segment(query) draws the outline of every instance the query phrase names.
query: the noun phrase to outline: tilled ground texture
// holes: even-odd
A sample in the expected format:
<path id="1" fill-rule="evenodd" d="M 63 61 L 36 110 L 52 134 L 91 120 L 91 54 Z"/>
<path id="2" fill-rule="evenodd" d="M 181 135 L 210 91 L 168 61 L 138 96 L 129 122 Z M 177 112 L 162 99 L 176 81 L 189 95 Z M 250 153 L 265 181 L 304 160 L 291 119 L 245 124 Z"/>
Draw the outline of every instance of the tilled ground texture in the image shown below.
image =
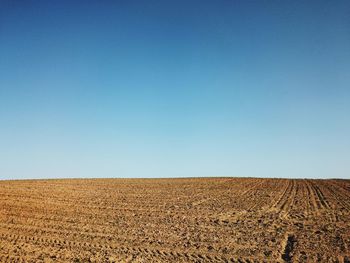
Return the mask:
<path id="1" fill-rule="evenodd" d="M 196 179 L 81 179 L 47 180 L 0 181 L 0 262 L 6 262 L 350 262 L 350 180 L 295 180 L 239 178 L 200 178 Z"/>

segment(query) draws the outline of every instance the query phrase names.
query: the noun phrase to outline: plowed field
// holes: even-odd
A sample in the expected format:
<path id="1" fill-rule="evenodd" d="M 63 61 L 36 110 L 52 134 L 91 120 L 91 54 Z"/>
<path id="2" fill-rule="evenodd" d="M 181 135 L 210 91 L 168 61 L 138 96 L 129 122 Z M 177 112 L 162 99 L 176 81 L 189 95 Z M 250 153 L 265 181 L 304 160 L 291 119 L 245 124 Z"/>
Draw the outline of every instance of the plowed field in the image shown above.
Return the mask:
<path id="1" fill-rule="evenodd" d="M 350 180 L 297 180 L 275 179 L 231 178 L 200 178 L 196 179 L 80 179 L 0 181 L 0 262 L 6 262 L 350 262 Z"/>

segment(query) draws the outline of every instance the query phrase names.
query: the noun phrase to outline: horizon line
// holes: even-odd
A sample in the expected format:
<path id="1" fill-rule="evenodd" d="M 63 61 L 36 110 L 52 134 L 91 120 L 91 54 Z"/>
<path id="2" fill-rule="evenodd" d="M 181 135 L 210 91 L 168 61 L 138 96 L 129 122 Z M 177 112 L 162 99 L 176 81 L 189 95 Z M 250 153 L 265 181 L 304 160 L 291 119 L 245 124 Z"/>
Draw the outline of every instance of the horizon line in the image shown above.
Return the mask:
<path id="1" fill-rule="evenodd" d="M 140 180 L 155 180 L 178 179 L 238 179 L 242 178 L 247 179 L 275 179 L 298 180 L 350 180 L 350 178 L 332 177 L 326 178 L 304 177 L 288 177 L 290 178 L 282 177 L 267 177 L 245 176 L 180 176 L 176 177 L 63 177 L 49 178 L 51 177 L 45 178 L 22 178 L 20 179 L 16 178 L 10 179 L 6 179 L 0 178 L 0 181 L 36 181 L 59 180 L 100 180 L 117 179 Z"/>

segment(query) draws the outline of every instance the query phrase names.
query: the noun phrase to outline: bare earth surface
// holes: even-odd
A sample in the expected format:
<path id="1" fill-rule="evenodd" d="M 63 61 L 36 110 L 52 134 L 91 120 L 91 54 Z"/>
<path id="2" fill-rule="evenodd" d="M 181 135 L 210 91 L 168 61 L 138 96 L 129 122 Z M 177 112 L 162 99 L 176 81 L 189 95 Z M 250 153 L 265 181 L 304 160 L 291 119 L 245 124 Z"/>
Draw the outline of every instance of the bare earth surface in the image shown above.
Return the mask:
<path id="1" fill-rule="evenodd" d="M 201 178 L 197 179 L 84 179 L 52 180 L 0 181 L 0 262 L 6 262 L 350 262 L 350 180 L 298 180 L 235 178 Z"/>

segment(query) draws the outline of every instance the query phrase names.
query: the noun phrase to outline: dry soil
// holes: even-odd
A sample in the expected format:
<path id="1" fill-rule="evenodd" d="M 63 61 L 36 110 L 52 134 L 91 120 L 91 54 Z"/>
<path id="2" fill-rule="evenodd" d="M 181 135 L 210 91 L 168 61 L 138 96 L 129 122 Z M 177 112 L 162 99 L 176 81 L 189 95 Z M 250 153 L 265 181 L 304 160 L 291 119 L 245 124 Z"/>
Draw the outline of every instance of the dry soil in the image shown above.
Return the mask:
<path id="1" fill-rule="evenodd" d="M 0 262 L 6 262 L 350 262 L 350 180 L 295 180 L 239 178 L 200 178 L 196 179 L 80 179 L 0 181 Z"/>

